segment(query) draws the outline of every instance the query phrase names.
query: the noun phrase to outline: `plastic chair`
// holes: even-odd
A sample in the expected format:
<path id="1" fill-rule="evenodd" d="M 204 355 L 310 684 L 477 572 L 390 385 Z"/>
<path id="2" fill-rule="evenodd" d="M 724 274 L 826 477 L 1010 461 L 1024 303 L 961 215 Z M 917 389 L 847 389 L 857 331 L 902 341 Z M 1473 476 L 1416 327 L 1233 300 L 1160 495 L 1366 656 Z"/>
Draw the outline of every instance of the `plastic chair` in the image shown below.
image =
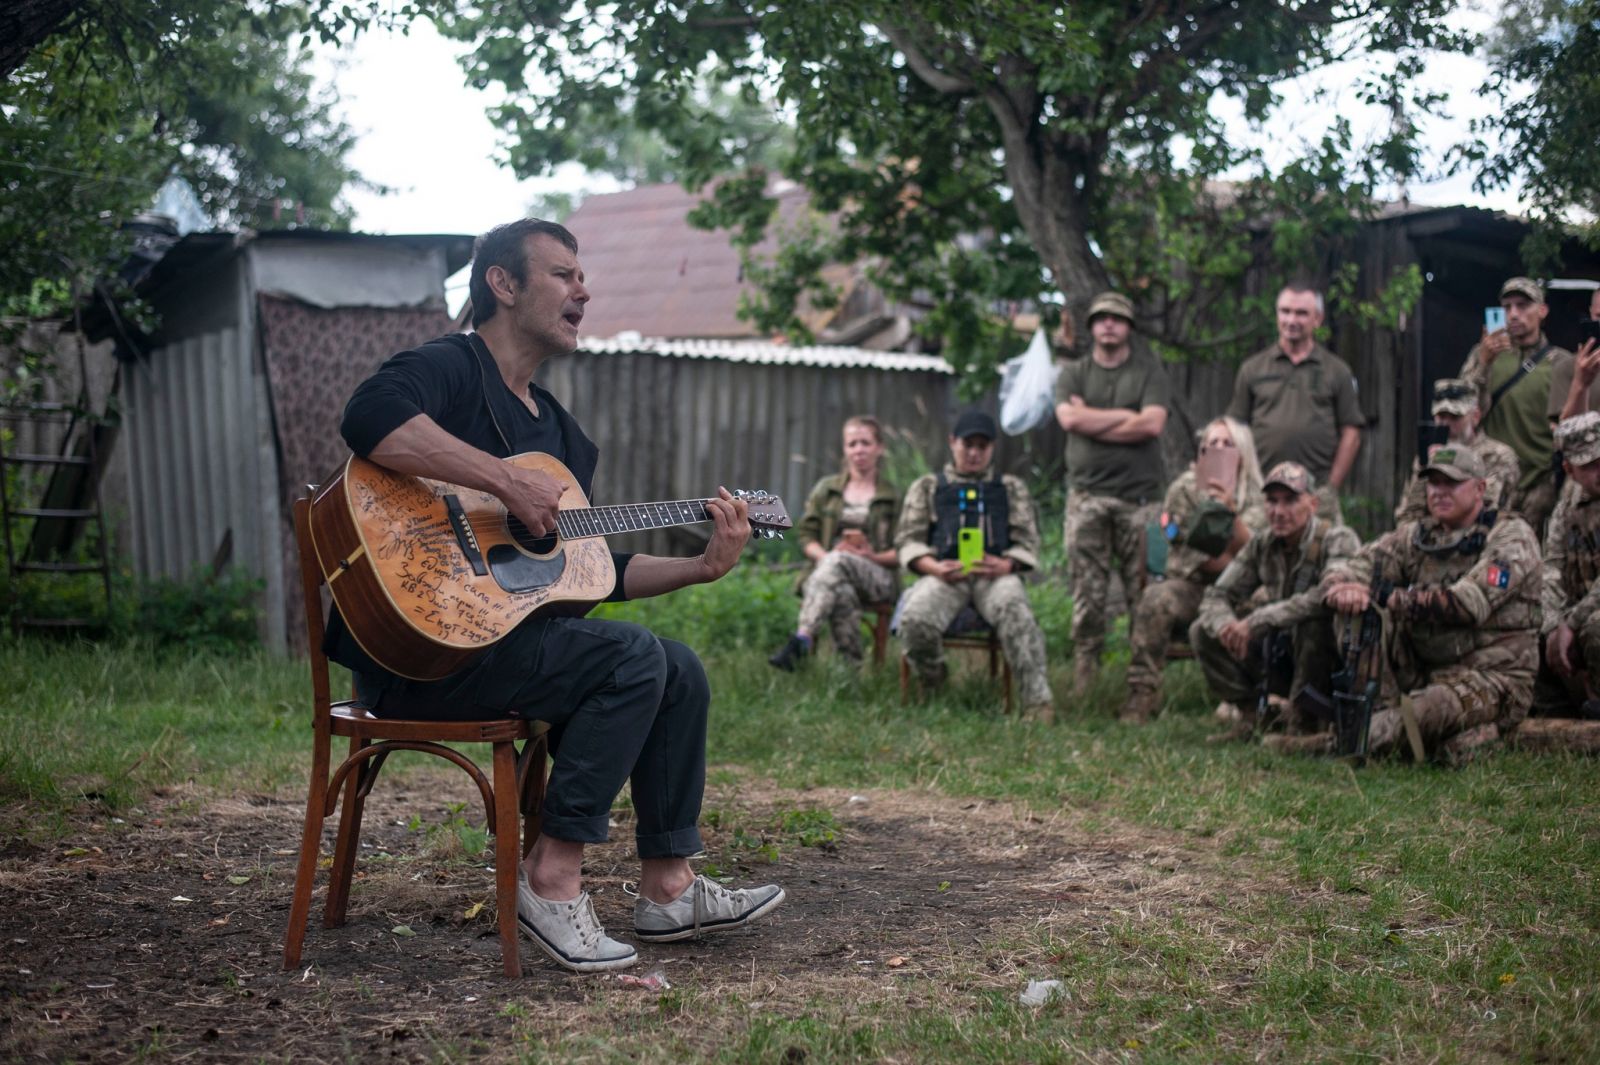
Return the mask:
<path id="1" fill-rule="evenodd" d="M 306 813 L 284 950 L 284 969 L 298 966 L 307 926 L 324 822 L 331 817 L 343 798 L 324 912 L 324 928 L 343 926 L 366 798 L 388 754 L 401 749 L 437 755 L 461 767 L 476 782 L 484 803 L 488 831 L 494 835 L 497 918 L 505 975 L 521 976 L 516 911 L 517 867 L 538 837 L 548 750 L 545 723 L 513 718 L 476 721 L 418 721 L 374 717 L 354 701 L 331 701 L 328 662 L 322 650 L 324 630 L 321 589 L 324 582 L 311 540 L 309 520 L 312 487 L 294 503 L 294 521 L 305 603 L 313 697 L 314 746 Z M 471 759 L 444 744 L 491 743 L 493 783 Z M 332 736 L 349 738 L 349 755 L 330 773 Z M 519 818 L 523 829 L 522 846 L 517 842 Z"/>

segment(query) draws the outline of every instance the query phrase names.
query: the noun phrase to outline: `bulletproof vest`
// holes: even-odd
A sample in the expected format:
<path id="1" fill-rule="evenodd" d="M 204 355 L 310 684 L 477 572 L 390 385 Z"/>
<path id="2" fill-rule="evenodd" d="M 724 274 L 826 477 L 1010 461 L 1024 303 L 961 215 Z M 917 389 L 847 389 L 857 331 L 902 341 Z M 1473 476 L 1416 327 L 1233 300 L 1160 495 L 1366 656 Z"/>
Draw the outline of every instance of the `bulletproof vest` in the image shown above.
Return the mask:
<path id="1" fill-rule="evenodd" d="M 980 527 L 984 530 L 985 554 L 1000 555 L 1009 547 L 1008 496 L 1003 481 L 951 483 L 941 471 L 938 476 L 933 499 L 934 521 L 931 542 L 936 558 L 943 560 L 957 559 L 958 555 L 958 529 Z"/>

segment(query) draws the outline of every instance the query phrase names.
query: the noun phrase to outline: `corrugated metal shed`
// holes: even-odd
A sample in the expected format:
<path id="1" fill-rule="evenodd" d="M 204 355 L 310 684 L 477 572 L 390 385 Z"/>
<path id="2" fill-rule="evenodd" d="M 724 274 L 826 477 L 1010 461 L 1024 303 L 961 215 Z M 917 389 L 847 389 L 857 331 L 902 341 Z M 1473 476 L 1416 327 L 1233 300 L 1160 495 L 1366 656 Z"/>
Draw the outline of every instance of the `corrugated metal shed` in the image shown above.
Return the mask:
<path id="1" fill-rule="evenodd" d="M 813 482 L 838 468 L 842 422 L 856 413 L 876 415 L 888 431 L 929 457 L 940 455 L 955 400 L 955 374 L 940 358 L 835 347 L 797 347 L 749 341 L 688 341 L 624 337 L 584 341 L 573 355 L 548 361 L 538 377 L 576 417 L 602 450 L 596 481 L 597 502 L 622 503 L 708 496 L 719 486 L 776 491 L 797 520 Z M 619 549 L 675 554 L 692 545 L 693 527 L 614 538 Z"/>
<path id="2" fill-rule="evenodd" d="M 337 413 L 353 385 L 395 349 L 428 339 L 447 328 L 443 280 L 467 262 L 472 238 L 458 235 L 389 237 L 293 232 L 265 234 L 192 234 L 173 246 L 137 289 L 162 315 L 152 349 L 136 356 L 125 349 L 121 404 L 127 460 L 128 504 L 125 533 L 135 570 L 143 576 L 181 578 L 218 563 L 239 566 L 264 582 L 261 638 L 272 648 L 285 649 L 298 639 L 299 611 L 286 505 L 302 483 L 325 476 L 334 463 L 304 444 L 326 440 L 337 447 Z M 304 308 L 302 316 L 330 330 L 343 313 L 364 336 L 346 337 L 318 350 L 314 374 L 302 358 L 287 381 L 282 366 L 270 361 L 262 325 L 262 309 L 270 302 Z M 390 337 L 373 323 L 385 310 L 396 321 Z M 373 338 L 385 348 L 380 355 L 364 355 L 359 340 Z M 291 350 L 303 356 L 312 327 L 305 325 Z"/>

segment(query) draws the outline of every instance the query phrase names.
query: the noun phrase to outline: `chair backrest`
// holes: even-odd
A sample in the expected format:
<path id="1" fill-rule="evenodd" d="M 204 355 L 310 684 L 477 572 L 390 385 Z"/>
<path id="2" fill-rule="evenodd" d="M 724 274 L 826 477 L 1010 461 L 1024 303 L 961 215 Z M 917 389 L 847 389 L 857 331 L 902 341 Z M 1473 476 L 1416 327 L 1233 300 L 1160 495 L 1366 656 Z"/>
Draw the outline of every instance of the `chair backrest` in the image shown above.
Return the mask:
<path id="1" fill-rule="evenodd" d="M 303 591 L 308 640 L 308 655 L 313 691 L 315 719 L 318 724 L 326 722 L 331 712 L 331 692 L 328 663 L 323 647 L 325 633 L 321 590 L 324 580 L 318 563 L 310 530 L 310 506 L 317 486 L 307 485 L 305 494 L 294 501 L 293 512 L 297 551 Z"/>

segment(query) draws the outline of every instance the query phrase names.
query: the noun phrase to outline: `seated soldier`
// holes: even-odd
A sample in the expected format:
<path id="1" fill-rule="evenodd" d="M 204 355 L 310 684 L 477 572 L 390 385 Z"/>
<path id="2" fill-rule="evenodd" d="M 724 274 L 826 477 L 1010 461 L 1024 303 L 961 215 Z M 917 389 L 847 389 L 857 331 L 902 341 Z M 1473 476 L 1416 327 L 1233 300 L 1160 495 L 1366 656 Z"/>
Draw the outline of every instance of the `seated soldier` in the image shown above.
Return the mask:
<path id="1" fill-rule="evenodd" d="M 1130 636 L 1131 657 L 1127 677 L 1129 697 L 1120 715 L 1123 722 L 1143 724 L 1160 712 L 1162 676 L 1170 640 L 1186 635 L 1199 610 L 1203 594 L 1255 532 L 1265 527 L 1261 474 L 1250 429 L 1234 419 L 1222 417 L 1204 427 L 1196 460 L 1168 489 L 1159 526 L 1171 546 L 1163 575 L 1152 572 L 1133 615 Z"/>
<path id="2" fill-rule="evenodd" d="M 1534 711 L 1542 716 L 1580 716 L 1600 719 L 1600 654 L 1600 413 L 1589 411 L 1561 422 L 1556 431 L 1556 446 L 1563 454 L 1569 484 L 1551 517 L 1546 534 L 1542 575 L 1543 657 L 1534 698 Z"/>
<path id="3" fill-rule="evenodd" d="M 903 598 L 898 629 L 906 659 L 925 691 L 944 682 L 943 632 L 969 602 L 997 633 L 1017 681 L 1026 718 L 1048 723 L 1054 719 L 1054 704 L 1046 673 L 1044 636 L 1032 613 L 1019 572 L 1036 567 L 1040 538 L 1030 494 L 1022 480 L 1009 474 L 995 479 L 991 470 L 997 427 L 990 415 L 970 410 L 958 417 L 948 442 L 953 460 L 938 474 L 926 474 L 909 486 L 894 539 L 902 566 L 919 577 Z"/>
<path id="4" fill-rule="evenodd" d="M 1316 516 L 1319 502 L 1311 474 L 1295 462 L 1281 462 L 1268 473 L 1264 483 L 1267 531 L 1255 534 L 1204 595 L 1198 617 L 1189 630 L 1189 639 L 1214 696 L 1239 710 L 1233 725 L 1212 741 L 1245 740 L 1266 726 L 1267 694 L 1293 697 L 1306 685 L 1327 692 L 1334 656 L 1331 614 L 1322 601 L 1321 580 L 1328 566 L 1352 556 L 1361 546 L 1353 530 Z M 1274 685 L 1271 673 L 1287 673 L 1293 664 L 1288 683 Z"/>
<path id="5" fill-rule="evenodd" d="M 1350 624 L 1371 605 L 1380 608 L 1389 630 L 1381 643 L 1397 696 L 1385 691 L 1369 722 L 1368 752 L 1376 757 L 1406 746 L 1415 758 L 1436 757 L 1446 761 L 1515 727 L 1527 715 L 1537 670 L 1541 562 L 1531 526 L 1515 515 L 1500 517 L 1484 503 L 1488 474 L 1481 456 L 1470 448 L 1440 447 L 1424 469 L 1429 516 L 1400 526 L 1334 566 L 1324 578 L 1325 601 Z M 1273 737 L 1279 750 L 1332 752 L 1331 733 L 1309 737 Z"/>
<path id="6" fill-rule="evenodd" d="M 1483 459 L 1487 474 L 1486 504 L 1502 513 L 1509 513 L 1509 503 L 1521 475 L 1516 454 L 1509 446 L 1479 432 L 1482 413 L 1478 405 L 1476 389 L 1466 380 L 1443 377 L 1434 383 L 1431 413 L 1436 424 L 1448 430 L 1448 444 L 1471 446 Z M 1425 489 L 1421 473 L 1424 455 L 1413 460 L 1413 469 L 1395 513 L 1395 525 L 1424 518 L 1427 514 Z"/>
<path id="7" fill-rule="evenodd" d="M 816 634 L 825 623 L 831 629 L 834 646 L 843 659 L 858 663 L 863 659 L 860 631 L 862 606 L 895 601 L 901 585 L 897 559 L 892 543 L 900 497 L 892 484 L 880 472 L 885 448 L 877 419 L 862 414 L 848 419 L 843 426 L 843 472 L 821 478 L 812 488 L 796 530 L 803 554 L 813 567 L 801 577 L 796 590 L 803 596 L 795 632 L 768 660 L 774 667 L 790 672 L 812 651 Z"/>

